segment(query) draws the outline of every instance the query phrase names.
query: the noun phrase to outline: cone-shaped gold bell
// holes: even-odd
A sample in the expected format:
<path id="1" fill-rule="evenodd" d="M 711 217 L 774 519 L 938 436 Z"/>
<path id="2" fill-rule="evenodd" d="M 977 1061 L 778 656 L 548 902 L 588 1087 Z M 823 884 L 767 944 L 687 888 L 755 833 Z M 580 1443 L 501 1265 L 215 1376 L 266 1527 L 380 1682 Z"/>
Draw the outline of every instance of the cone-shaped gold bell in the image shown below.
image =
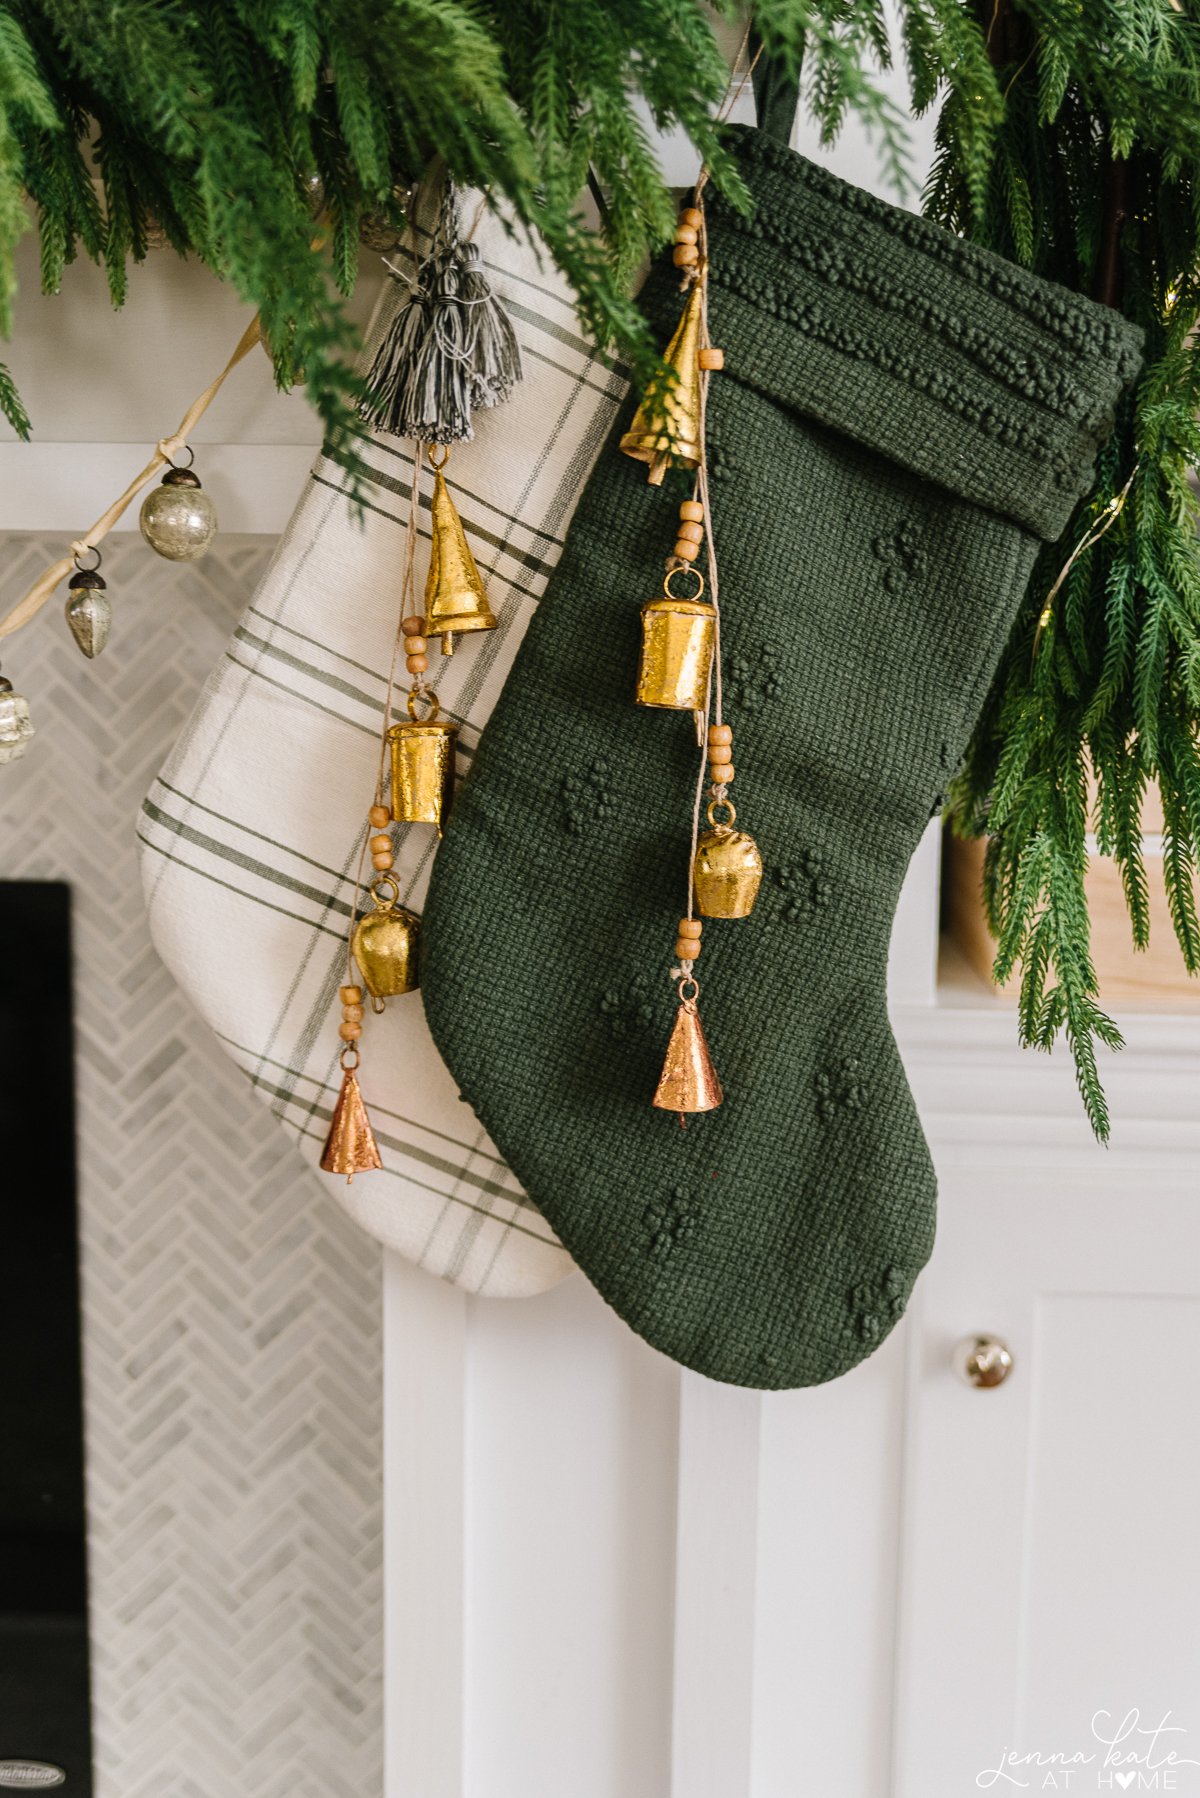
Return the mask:
<path id="1" fill-rule="evenodd" d="M 653 1100 L 654 1107 L 677 1112 L 682 1115 L 716 1110 L 724 1100 L 721 1084 L 712 1062 L 694 998 L 681 1000 L 669 1042 L 663 1068 Z"/>
<path id="2" fill-rule="evenodd" d="M 431 553 L 424 598 L 425 637 L 440 635 L 442 655 L 453 654 L 456 634 L 494 629 L 497 621 L 490 608 L 486 592 L 457 511 L 446 484 L 441 465 L 435 464 L 435 480 L 431 506 Z"/>
<path id="3" fill-rule="evenodd" d="M 669 465 L 695 469 L 703 459 L 701 422 L 700 373 L 701 283 L 693 284 L 678 325 L 662 360 L 675 372 L 675 382 L 651 385 L 628 430 L 621 438 L 620 447 L 627 455 L 649 464 L 649 481 L 660 485 Z"/>
<path id="4" fill-rule="evenodd" d="M 353 1067 L 345 1070 L 341 1091 L 332 1115 L 330 1128 L 319 1164 L 323 1171 L 345 1176 L 349 1185 L 355 1174 L 381 1169 L 382 1163 Z"/>

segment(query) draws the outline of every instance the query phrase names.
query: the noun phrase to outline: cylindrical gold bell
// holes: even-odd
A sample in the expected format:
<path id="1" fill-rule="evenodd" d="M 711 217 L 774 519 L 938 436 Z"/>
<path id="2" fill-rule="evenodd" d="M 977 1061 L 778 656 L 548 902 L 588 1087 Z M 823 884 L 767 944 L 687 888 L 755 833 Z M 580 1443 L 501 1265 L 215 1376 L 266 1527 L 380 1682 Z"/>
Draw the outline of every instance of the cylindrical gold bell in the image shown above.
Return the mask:
<path id="1" fill-rule="evenodd" d="M 688 570 L 700 583 L 696 597 L 682 600 L 671 594 L 670 582 L 677 570 L 671 570 L 664 583 L 664 598 L 654 600 L 642 607 L 642 641 L 636 696 L 637 703 L 645 706 L 696 711 L 705 709 L 715 642 L 716 609 L 702 599 L 703 581 L 697 570 Z"/>
<path id="2" fill-rule="evenodd" d="M 760 887 L 763 869 L 761 856 L 753 837 L 732 828 L 736 815 L 731 803 L 723 801 L 729 817 L 722 823 L 713 823 L 718 801 L 708 806 L 708 820 L 712 828 L 700 836 L 693 867 L 694 888 L 697 907 L 702 917 L 721 919 L 744 918 L 751 913 Z"/>
<path id="3" fill-rule="evenodd" d="M 364 915 L 355 927 L 351 941 L 352 953 L 374 1002 L 414 990 L 418 984 L 419 916 L 398 904 L 399 889 L 390 874 L 373 881 L 370 891 L 375 910 Z M 381 1002 L 374 1009 L 382 1009 Z"/>
<path id="4" fill-rule="evenodd" d="M 410 720 L 393 725 L 387 732 L 391 758 L 391 814 L 394 821 L 406 823 L 429 823 L 436 826 L 439 836 L 453 797 L 457 724 L 437 718 L 436 698 L 429 718 L 419 721 L 413 716 L 415 695 L 409 695 Z"/>

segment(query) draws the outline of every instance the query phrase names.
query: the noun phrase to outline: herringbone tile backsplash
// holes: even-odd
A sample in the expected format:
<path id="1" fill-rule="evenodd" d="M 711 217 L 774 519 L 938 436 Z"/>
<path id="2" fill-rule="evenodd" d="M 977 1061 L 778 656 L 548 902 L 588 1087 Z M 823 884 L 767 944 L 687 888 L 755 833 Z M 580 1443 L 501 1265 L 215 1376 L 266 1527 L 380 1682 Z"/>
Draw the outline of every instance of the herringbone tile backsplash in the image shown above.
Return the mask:
<path id="1" fill-rule="evenodd" d="M 115 613 L 110 647 L 91 665 L 76 650 L 55 597 L 35 623 L 1 647 L 4 671 L 30 700 L 38 733 L 24 760 L 0 771 L 0 878 L 69 879 L 74 890 L 80 1167 L 97 1798 L 378 1798 L 382 1788 L 381 1352 L 379 1250 L 334 1207 L 155 958 L 144 922 L 134 845 L 139 803 L 271 554 L 263 539 L 221 538 L 197 566 L 165 564 L 133 534 L 112 539 L 103 564 Z M 0 568 L 0 603 L 7 605 L 62 548 L 56 540 L 6 538 Z"/>

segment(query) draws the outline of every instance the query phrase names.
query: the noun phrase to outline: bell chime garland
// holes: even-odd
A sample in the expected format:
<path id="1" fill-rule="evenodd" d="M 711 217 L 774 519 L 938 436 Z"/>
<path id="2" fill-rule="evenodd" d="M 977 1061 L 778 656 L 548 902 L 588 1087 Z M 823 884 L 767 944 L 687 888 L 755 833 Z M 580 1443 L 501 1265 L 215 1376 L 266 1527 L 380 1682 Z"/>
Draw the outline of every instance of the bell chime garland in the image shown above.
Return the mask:
<path id="1" fill-rule="evenodd" d="M 708 250 L 703 197 L 706 176 L 702 174 L 691 203 L 682 209 L 674 239 L 673 259 L 687 297 L 680 322 L 664 354 L 664 375 L 647 394 L 620 446 L 628 456 L 649 464 L 648 480 L 658 485 L 671 464 L 695 470 L 693 497 L 680 503 L 677 539 L 667 563 L 663 595 L 642 607 L 642 643 L 635 697 L 640 706 L 692 712 L 701 753 L 693 815 L 685 913 L 679 920 L 671 978 L 676 981 L 679 1004 L 653 1106 L 677 1113 L 683 1125 L 688 1114 L 716 1110 L 724 1098 L 697 1009 L 700 987 L 694 971 L 701 952 L 704 919 L 741 919 L 751 914 L 762 878 L 762 860 L 752 836 L 734 830 L 736 815 L 728 790 L 734 779 L 732 730 L 723 717 L 718 569 L 713 541 L 706 454 L 707 389 L 710 375 L 724 367 L 723 351 L 710 342 L 707 317 Z M 673 582 L 689 572 L 697 583 L 688 597 L 675 593 Z M 696 566 L 704 543 L 708 584 Z M 699 824 L 702 806 L 709 829 L 701 834 Z M 704 798 L 706 767 L 709 786 L 707 807 Z"/>
<path id="2" fill-rule="evenodd" d="M 351 1180 L 382 1165 L 357 1077 L 366 1006 L 382 1014 L 387 1000 L 415 990 L 419 982 L 420 917 L 402 904 L 394 869 L 393 825 L 431 824 L 439 836 L 453 797 L 457 724 L 441 716 L 438 696 L 427 683 L 430 639 L 439 638 L 442 657 L 454 654 L 458 636 L 494 629 L 497 622 L 445 478 L 452 444 L 473 438 L 472 410 L 500 403 L 520 378 L 520 358 L 511 324 L 485 278 L 477 247 L 459 234 L 457 198 L 447 183 L 434 248 L 428 258 L 415 257 L 415 279 L 391 270 L 410 290 L 376 356 L 361 411 L 376 428 L 411 439 L 412 463 L 409 515 L 400 586 L 400 613 L 385 699 L 376 784 L 360 861 L 347 948 L 348 981 L 339 988 L 342 1084 L 320 1160 L 322 1170 Z M 422 609 L 415 609 L 415 563 L 423 459 L 433 470 L 430 553 Z M 392 723 L 400 653 L 411 681 L 406 700 L 407 717 Z M 367 855 L 373 871 L 365 888 L 373 909 L 359 913 Z"/>

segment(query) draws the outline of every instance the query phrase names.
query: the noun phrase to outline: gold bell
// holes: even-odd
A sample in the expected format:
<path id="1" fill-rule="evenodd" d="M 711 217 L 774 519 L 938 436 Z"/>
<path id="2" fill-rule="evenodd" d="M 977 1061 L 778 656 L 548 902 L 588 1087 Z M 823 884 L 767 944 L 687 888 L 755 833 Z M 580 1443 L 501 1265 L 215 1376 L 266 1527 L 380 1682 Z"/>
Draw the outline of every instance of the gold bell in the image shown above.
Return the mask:
<path id="1" fill-rule="evenodd" d="M 349 1185 L 357 1173 L 381 1169 L 382 1163 L 355 1072 L 358 1065 L 357 1051 L 349 1048 L 341 1057 L 344 1074 L 342 1087 L 332 1115 L 330 1127 L 319 1164 L 323 1171 L 345 1176 Z M 352 1063 L 347 1060 L 348 1053 L 355 1055 Z"/>
<path id="2" fill-rule="evenodd" d="M 743 919 L 751 913 L 760 887 L 763 869 L 761 856 L 753 837 L 732 828 L 736 815 L 733 805 L 728 800 L 711 802 L 706 811 L 710 830 L 700 835 L 693 867 L 693 880 L 697 906 L 703 918 Z M 729 814 L 721 823 L 714 820 L 718 804 Z"/>
<path id="3" fill-rule="evenodd" d="M 377 1012 L 383 1009 L 382 1000 L 416 989 L 418 982 L 419 916 L 398 904 L 399 890 L 393 876 L 385 874 L 373 882 L 369 892 L 376 910 L 358 919 L 351 940 L 352 951 Z"/>
<path id="4" fill-rule="evenodd" d="M 701 1113 L 717 1109 L 723 1102 L 721 1083 L 714 1067 L 696 1005 L 699 989 L 696 981 L 684 979 L 679 985 L 680 1002 L 659 1081 L 652 1103 L 654 1107 L 679 1113 L 682 1122 L 686 1114 Z M 693 991 L 685 997 L 685 989 L 690 986 Z"/>
<path id="5" fill-rule="evenodd" d="M 697 569 L 671 570 L 664 580 L 664 598 L 651 601 L 641 608 L 642 640 L 636 695 L 638 705 L 701 712 L 706 706 L 715 639 L 716 609 L 701 598 L 705 582 Z M 700 584 L 693 599 L 679 599 L 671 592 L 671 581 L 678 572 L 690 573 Z"/>
<path id="6" fill-rule="evenodd" d="M 424 693 L 432 708 L 426 719 L 416 719 L 417 693 L 408 695 L 409 721 L 395 724 L 387 731 L 391 764 L 391 814 L 394 821 L 405 823 L 432 823 L 437 829 L 439 837 L 453 797 L 457 724 L 440 718 L 436 694 Z"/>
<path id="7" fill-rule="evenodd" d="M 440 635 L 442 656 L 453 654 L 456 634 L 494 629 L 497 621 L 489 606 L 484 586 L 442 471 L 450 453 L 443 446 L 441 462 L 435 459 L 436 446 L 429 446 L 429 460 L 436 473 L 431 506 L 431 552 L 424 598 L 424 636 Z"/>
<path id="8" fill-rule="evenodd" d="M 664 363 L 674 371 L 675 379 L 669 385 L 663 380 L 652 384 L 638 409 L 629 430 L 621 437 L 620 448 L 625 454 L 650 465 L 648 478 L 652 484 L 661 485 L 667 467 L 673 464 L 690 470 L 698 467 L 703 458 L 701 423 L 700 352 L 701 316 L 701 284 L 698 280 L 691 288 L 682 316 L 663 356 Z"/>

